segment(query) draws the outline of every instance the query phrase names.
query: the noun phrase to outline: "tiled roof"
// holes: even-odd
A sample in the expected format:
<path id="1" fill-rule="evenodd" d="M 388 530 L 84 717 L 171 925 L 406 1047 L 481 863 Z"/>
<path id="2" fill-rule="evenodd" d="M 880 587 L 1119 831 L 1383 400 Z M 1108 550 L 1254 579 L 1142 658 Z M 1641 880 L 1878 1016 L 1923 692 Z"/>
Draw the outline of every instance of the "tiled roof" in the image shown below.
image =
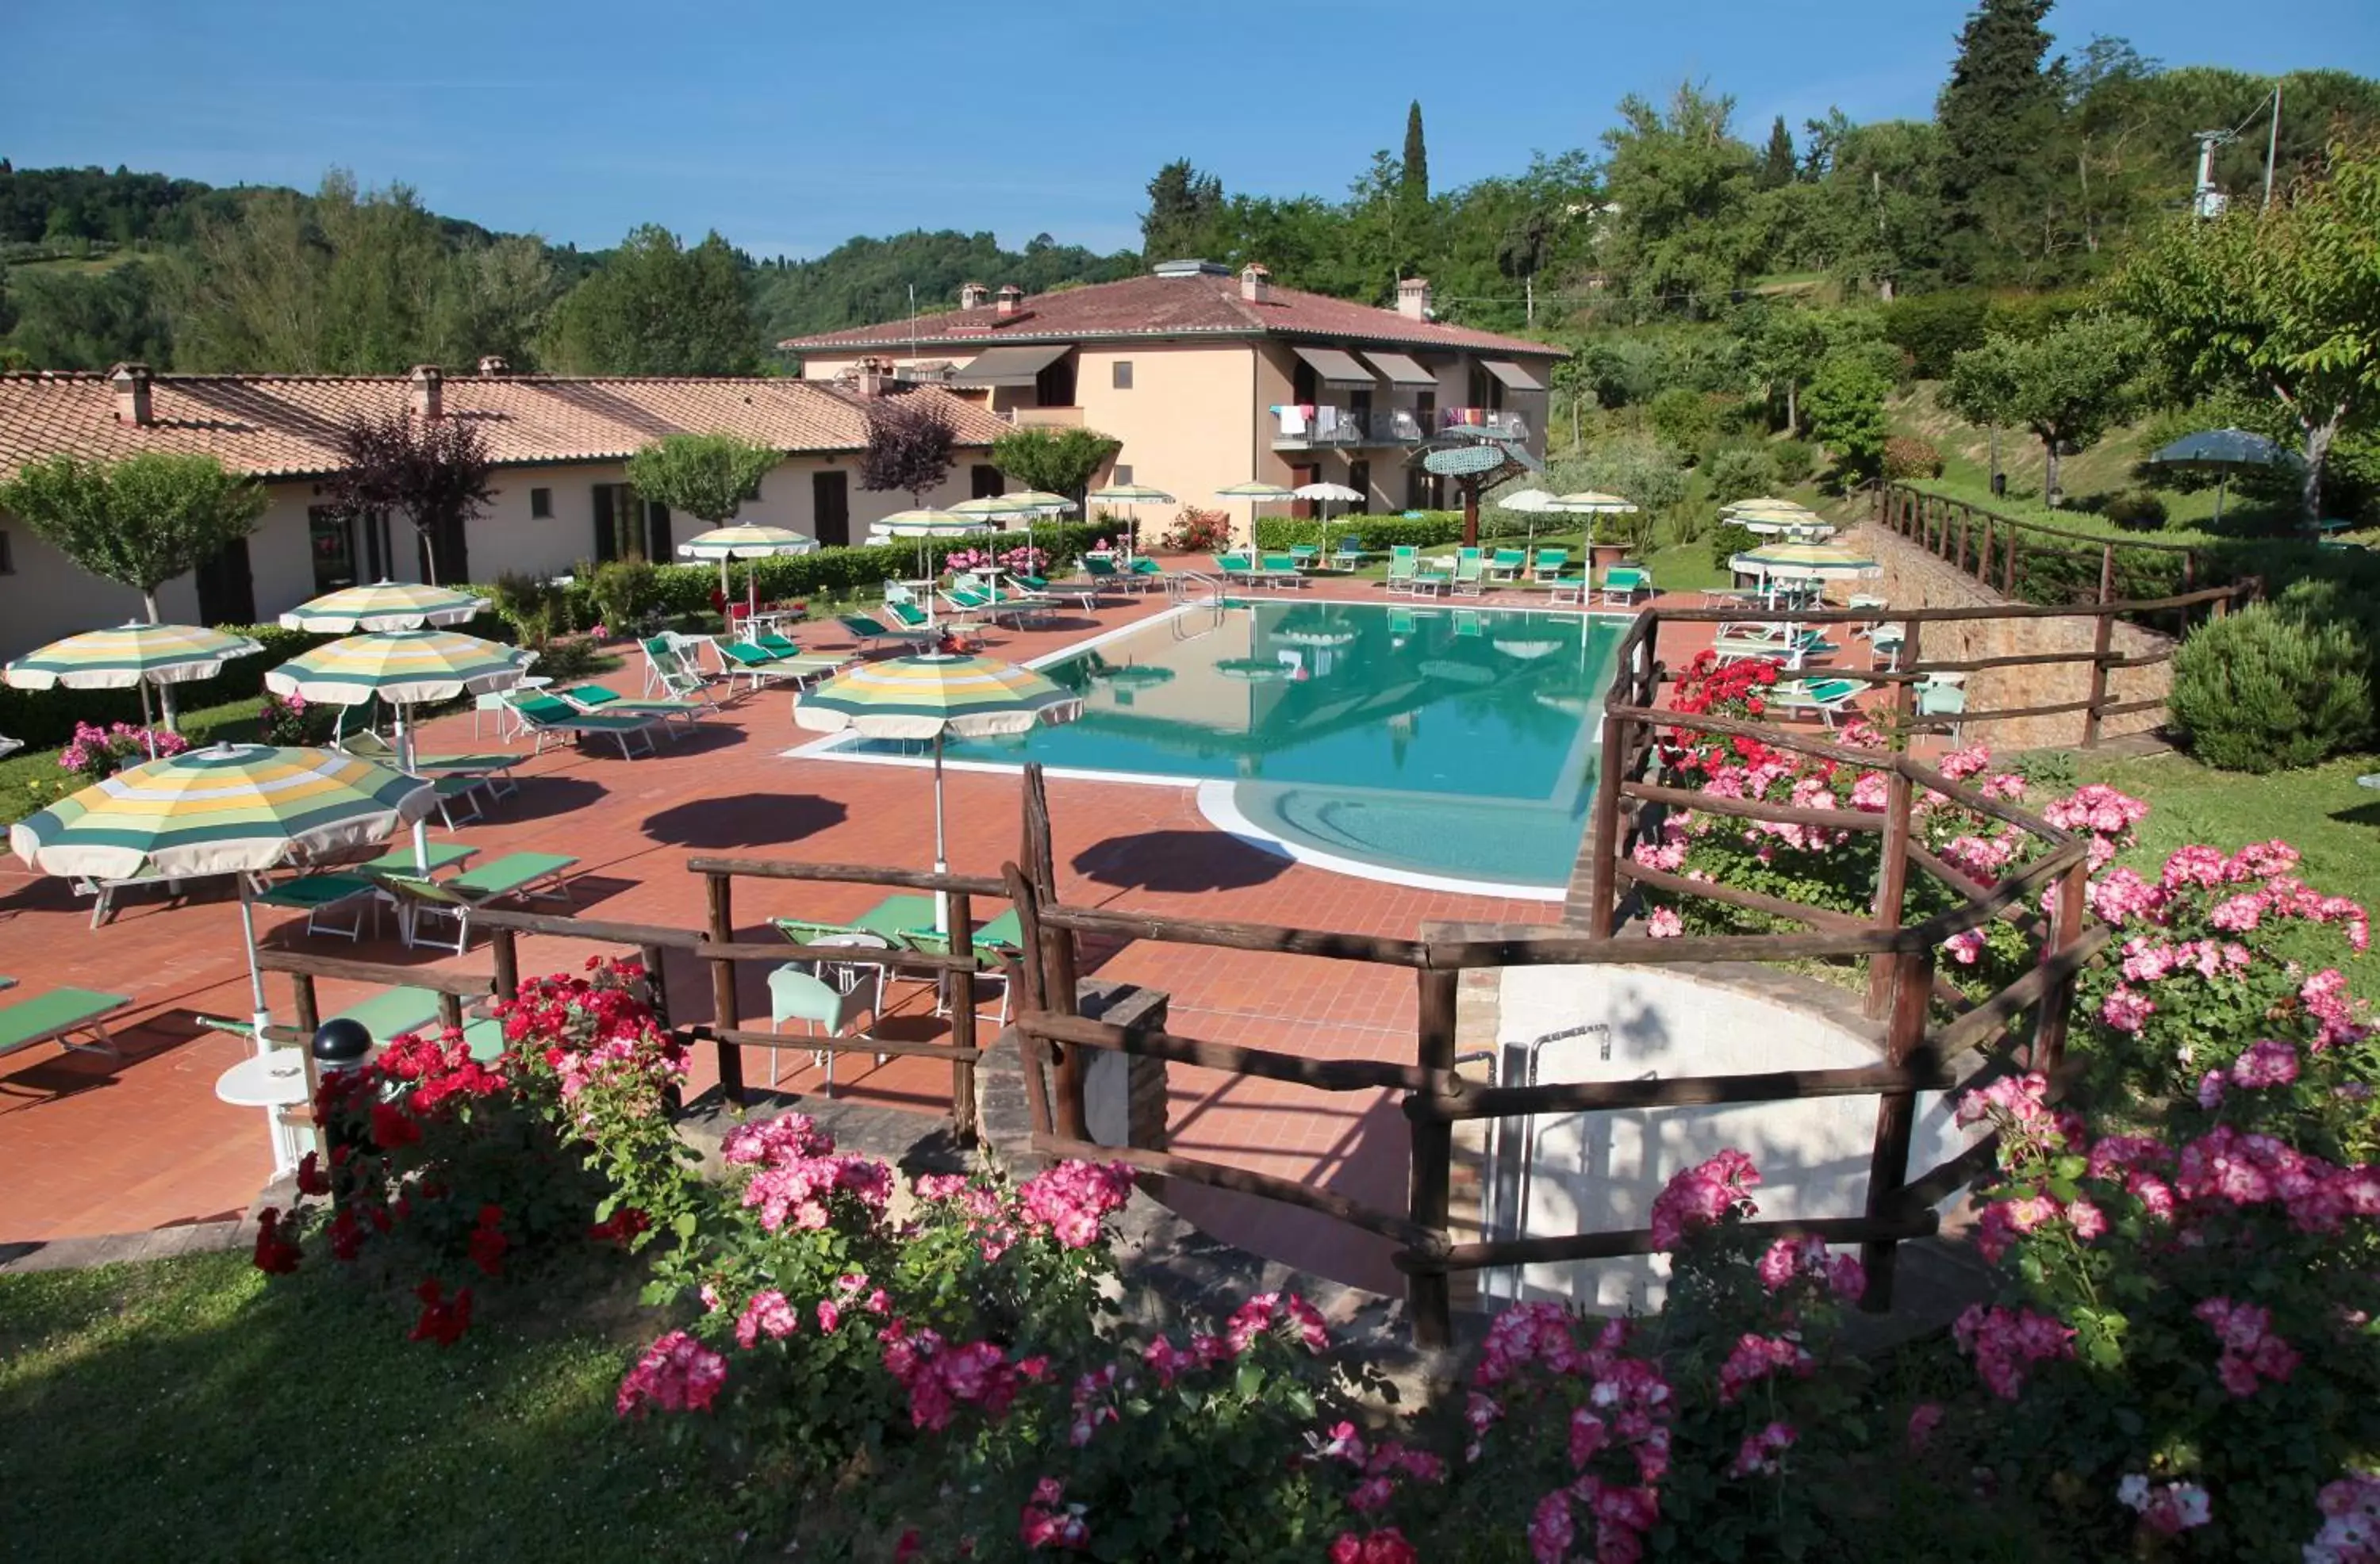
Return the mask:
<path id="1" fill-rule="evenodd" d="M 214 455 L 233 470 L 273 478 L 334 471 L 341 422 L 358 412 L 382 414 L 407 406 L 410 387 L 406 377 L 156 375 L 152 381 L 152 422 L 144 426 L 117 420 L 111 387 L 103 375 L 81 373 L 0 373 L 0 474 L 58 454 L 106 460 L 152 451 Z M 820 383 L 782 378 L 591 379 L 455 376 L 443 381 L 443 412 L 480 424 L 501 465 L 621 459 L 659 437 L 680 432 L 729 432 L 789 452 L 850 451 L 867 443 L 862 404 L 853 394 Z M 987 445 L 1010 427 L 979 405 L 931 387 L 905 393 L 942 403 L 964 446 Z"/>
<path id="2" fill-rule="evenodd" d="M 1005 342 L 1187 336 L 1273 334 L 1560 358 L 1568 354 L 1551 345 L 1432 321 L 1415 321 L 1396 311 L 1274 285 L 1264 303 L 1243 299 L 1237 276 L 1201 273 L 1184 275 L 1147 275 L 1026 297 L 1022 313 L 1002 323 L 991 307 L 959 310 L 783 341 L 786 350 L 817 352 L 907 344 L 914 338 L 949 355 Z"/>

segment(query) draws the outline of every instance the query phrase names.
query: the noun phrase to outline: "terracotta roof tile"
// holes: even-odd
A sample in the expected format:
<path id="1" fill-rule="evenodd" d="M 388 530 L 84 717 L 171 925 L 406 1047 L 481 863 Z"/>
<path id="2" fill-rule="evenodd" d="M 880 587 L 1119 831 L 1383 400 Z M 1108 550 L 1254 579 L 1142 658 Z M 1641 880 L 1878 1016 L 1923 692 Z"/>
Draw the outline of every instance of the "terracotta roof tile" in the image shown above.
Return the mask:
<path id="1" fill-rule="evenodd" d="M 1026 297 L 1023 313 L 1001 322 L 992 309 L 965 309 L 785 340 L 780 347 L 813 352 L 907 344 L 914 337 L 950 354 L 1002 342 L 1120 337 L 1280 334 L 1565 358 L 1565 350 L 1542 343 L 1432 321 L 1417 321 L 1396 311 L 1275 285 L 1264 303 L 1242 299 L 1236 276 L 1198 273 L 1174 276 L 1147 275 Z"/>
<path id="2" fill-rule="evenodd" d="M 385 413 L 407 406 L 410 382 L 403 377 L 157 375 L 152 382 L 152 421 L 144 427 L 118 421 L 107 379 L 92 373 L 0 374 L 0 473 L 59 454 L 107 460 L 149 451 L 212 454 L 236 472 L 290 478 L 339 467 L 336 442 L 342 421 L 358 412 Z M 856 451 L 866 443 L 863 405 L 854 394 L 819 382 L 773 378 L 587 379 L 452 376 L 442 382 L 444 413 L 481 424 L 498 463 L 514 464 L 621 459 L 661 436 L 682 432 L 730 432 L 790 452 Z M 986 445 L 1010 427 L 979 405 L 930 387 L 910 392 L 945 404 L 964 446 Z"/>

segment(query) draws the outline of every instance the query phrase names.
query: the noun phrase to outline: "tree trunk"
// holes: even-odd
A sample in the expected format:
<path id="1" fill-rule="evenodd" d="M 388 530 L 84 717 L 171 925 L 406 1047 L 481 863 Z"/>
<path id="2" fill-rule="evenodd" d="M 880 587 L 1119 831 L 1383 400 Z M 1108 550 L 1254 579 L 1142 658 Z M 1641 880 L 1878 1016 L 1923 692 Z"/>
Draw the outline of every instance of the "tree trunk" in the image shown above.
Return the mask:
<path id="1" fill-rule="evenodd" d="M 2043 436 L 2046 456 L 2044 503 L 2054 509 L 2059 504 L 2061 497 L 2058 486 L 2058 442 L 2055 437 Z"/>
<path id="2" fill-rule="evenodd" d="M 1798 419 L 1798 385 L 1796 380 L 1789 377 L 1786 382 L 1787 406 L 1788 418 L 1786 432 L 1790 438 L 1798 438 L 1799 430 Z"/>
<path id="3" fill-rule="evenodd" d="M 163 725 L 168 732 L 177 732 L 177 706 L 174 685 L 167 684 L 159 686 L 161 718 Z M 154 625 L 163 622 L 156 592 L 152 588 L 143 588 L 142 595 L 147 622 Z"/>
<path id="4" fill-rule="evenodd" d="M 2304 470 L 2301 480 L 2301 500 L 2304 524 L 2309 530 L 2317 529 L 2322 517 L 2322 490 L 2324 470 L 2328 453 L 2346 414 L 2344 406 L 2334 408 L 2326 420 L 2317 423 L 2301 417 L 2304 438 Z"/>

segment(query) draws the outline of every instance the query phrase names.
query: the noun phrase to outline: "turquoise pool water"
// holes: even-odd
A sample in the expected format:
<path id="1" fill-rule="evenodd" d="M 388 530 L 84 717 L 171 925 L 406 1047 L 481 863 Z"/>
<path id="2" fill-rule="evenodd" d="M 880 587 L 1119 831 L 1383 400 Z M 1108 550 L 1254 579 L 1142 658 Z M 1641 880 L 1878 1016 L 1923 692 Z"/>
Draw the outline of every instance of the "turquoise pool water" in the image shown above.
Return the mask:
<path id="1" fill-rule="evenodd" d="M 1566 883 L 1579 846 L 1595 777 L 1599 711 L 1625 622 L 1542 612 L 1263 600 L 1188 610 L 1042 666 L 1043 673 L 1084 695 L 1080 719 L 1014 739 L 952 744 L 950 758 L 1014 763 L 1031 758 L 1055 769 L 1231 782 L 1232 806 L 1257 830 L 1325 853 L 1420 874 L 1552 888 Z"/>

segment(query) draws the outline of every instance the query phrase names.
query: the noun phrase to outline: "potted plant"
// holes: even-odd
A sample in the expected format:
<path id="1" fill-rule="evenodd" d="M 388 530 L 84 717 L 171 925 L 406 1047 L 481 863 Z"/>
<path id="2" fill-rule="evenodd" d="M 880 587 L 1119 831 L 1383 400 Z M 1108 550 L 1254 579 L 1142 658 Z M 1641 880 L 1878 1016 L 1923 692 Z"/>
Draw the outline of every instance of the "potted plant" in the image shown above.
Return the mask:
<path id="1" fill-rule="evenodd" d="M 1612 564 L 1623 562 L 1637 552 L 1642 531 L 1636 525 L 1641 513 L 1598 515 L 1594 518 L 1588 542 L 1591 570 L 1598 575 Z"/>

